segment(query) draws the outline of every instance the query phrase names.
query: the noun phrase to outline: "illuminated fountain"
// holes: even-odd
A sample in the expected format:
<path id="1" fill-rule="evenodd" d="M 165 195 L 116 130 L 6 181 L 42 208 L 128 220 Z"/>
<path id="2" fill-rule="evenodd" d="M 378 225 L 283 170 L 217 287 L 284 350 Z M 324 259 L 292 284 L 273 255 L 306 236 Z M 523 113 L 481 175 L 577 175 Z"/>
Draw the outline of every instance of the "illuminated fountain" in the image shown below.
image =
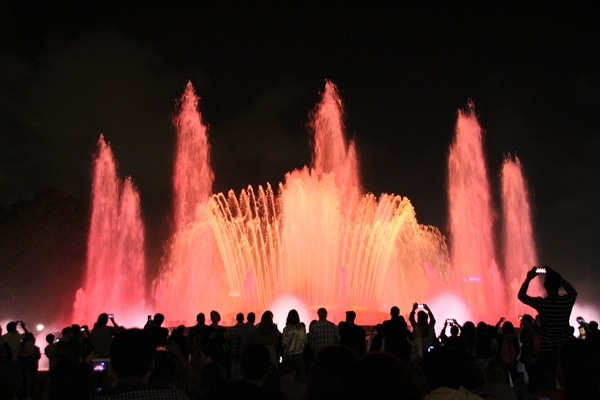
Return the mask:
<path id="1" fill-rule="evenodd" d="M 502 196 L 502 239 L 497 239 L 497 215 L 494 209 L 482 145 L 482 132 L 474 112 L 474 104 L 470 103 L 465 111 L 458 111 L 455 139 L 450 149 L 448 164 L 449 227 L 452 273 L 449 287 L 468 305 L 477 321 L 503 316 L 514 322 L 516 316 L 525 312 L 526 307 L 515 298 L 526 272 L 537 260 L 532 230 L 527 189 L 523 176 L 520 162 L 506 159 L 503 165 L 501 176 Z M 496 242 L 501 243 L 503 264 L 498 259 Z"/>
<path id="2" fill-rule="evenodd" d="M 208 131 L 198 111 L 198 99 L 190 82 L 186 87 L 174 124 L 178 130 L 173 185 L 173 217 L 172 232 L 148 300 L 153 311 L 165 313 L 169 325 L 192 322 L 197 313 L 218 310 L 229 324 L 237 312 L 276 310 L 280 321 L 290 308 L 300 309 L 303 322 L 314 318 L 318 307 L 327 307 L 334 322 L 343 319 L 345 310 L 356 310 L 358 324 L 380 323 L 394 304 L 407 314 L 413 302 L 428 302 L 440 320 L 445 317 L 479 321 L 505 316 L 512 320 L 523 307 L 516 302 L 516 291 L 528 266 L 536 263 L 526 188 L 519 161 L 506 160 L 503 169 L 504 250 L 499 261 L 495 244 L 496 220 L 482 147 L 482 133 L 471 105 L 458 113 L 455 139 L 448 158 L 449 246 L 437 227 L 418 224 L 410 199 L 397 195 L 364 193 L 359 178 L 359 166 L 354 143 L 345 139 L 342 115 L 343 106 L 333 83 L 327 82 L 320 102 L 310 117 L 313 152 L 311 165 L 288 173 L 275 189 L 269 184 L 226 193 L 213 193 Z M 90 232 L 86 281 L 76 296 L 75 320 L 100 311 L 117 311 L 119 305 L 137 303 L 144 308 L 143 282 L 143 229 L 139 216 L 139 199 L 129 180 L 119 183 L 111 151 L 101 136 L 95 167 L 93 215 Z M 147 312 L 138 310 L 138 320 Z M 123 292 L 122 282 L 129 282 Z"/>
<path id="3" fill-rule="evenodd" d="M 167 247 L 165 261 L 154 284 L 155 309 L 164 311 L 173 322 L 189 321 L 197 312 L 218 309 L 224 315 L 252 311 L 260 313 L 283 298 L 298 302 L 311 312 L 311 320 L 317 307 L 326 306 L 334 319 L 343 318 L 344 310 L 357 309 L 361 323 L 380 321 L 394 304 L 406 311 L 412 302 L 438 298 L 445 293 L 452 293 L 451 279 L 456 276 L 481 276 L 481 264 L 474 265 L 472 271 L 451 272 L 445 239 L 437 228 L 419 224 L 409 198 L 389 194 L 375 195 L 363 192 L 359 182 L 358 164 L 354 143 L 346 141 L 342 121 L 342 104 L 334 85 L 328 81 L 321 101 L 312 115 L 313 160 L 311 166 L 288 173 L 275 192 L 270 185 L 208 196 L 213 175 L 208 166 L 207 131 L 197 110 L 197 100 L 191 84 L 187 86 L 176 122 L 178 129 L 178 150 L 175 177 L 197 176 L 204 189 L 192 204 L 178 193 L 197 192 L 196 188 L 175 183 L 175 211 L 187 207 L 185 224 L 176 224 L 174 233 Z M 460 291 L 457 296 L 470 304 L 470 299 Z M 187 154 L 192 154 L 196 162 L 183 161 Z M 476 284 L 472 292 L 488 293 Z M 184 125 L 180 121 L 194 121 Z M 188 180 L 190 186 L 197 180 Z"/>
<path id="4" fill-rule="evenodd" d="M 114 313 L 117 321 L 134 321 L 145 307 L 145 275 L 144 230 L 140 214 L 140 202 L 139 195 L 129 177 L 122 182 L 117 176 L 116 165 L 112 151 L 102 134 L 98 141 L 98 151 L 94 161 L 92 193 L 92 213 L 87 248 L 87 262 L 83 286 L 77 291 L 74 305 L 73 322 L 92 324 L 101 312 Z"/>
<path id="5" fill-rule="evenodd" d="M 476 304 L 478 309 L 484 310 L 489 315 L 499 315 L 500 308 L 505 305 L 497 300 L 503 297 L 503 283 L 494 250 L 494 213 L 482 145 L 481 129 L 470 105 L 466 111 L 459 111 L 455 139 L 450 149 L 448 161 L 449 230 L 452 273 L 451 286 L 468 305 Z"/>
<path id="6" fill-rule="evenodd" d="M 526 308 L 519 302 L 515 302 L 514 293 L 517 293 L 523 281 L 525 272 L 530 269 L 532 265 L 537 265 L 538 260 L 534 241 L 527 185 L 522 170 L 522 166 L 519 159 L 515 157 L 514 159 L 508 157 L 504 160 L 501 172 L 501 180 L 503 220 L 503 257 L 506 268 L 504 276 L 506 284 L 506 297 L 514 302 L 508 304 L 508 314 L 516 315 L 532 311 Z M 543 290 L 540 281 L 536 279 L 530 285 L 529 294 L 533 296 L 543 296 Z"/>

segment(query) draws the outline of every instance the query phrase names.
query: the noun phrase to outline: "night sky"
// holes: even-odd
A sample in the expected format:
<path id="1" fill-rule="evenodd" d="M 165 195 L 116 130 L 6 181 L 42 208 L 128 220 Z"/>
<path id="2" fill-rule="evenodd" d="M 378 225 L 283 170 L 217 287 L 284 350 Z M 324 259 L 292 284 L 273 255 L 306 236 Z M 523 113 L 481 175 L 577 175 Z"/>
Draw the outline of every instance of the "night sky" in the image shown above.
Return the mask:
<path id="1" fill-rule="evenodd" d="M 208 125 L 216 192 L 281 182 L 286 172 L 310 164 L 309 114 L 317 103 L 326 79 L 336 84 L 344 103 L 346 134 L 357 141 L 363 185 L 368 192 L 406 195 L 414 205 L 419 222 L 447 230 L 446 162 L 458 111 L 473 100 L 484 134 L 490 184 L 497 190 L 499 169 L 506 154 L 519 156 L 531 193 L 533 218 L 540 263 L 549 264 L 570 280 L 585 298 L 598 304 L 600 215 L 596 207 L 600 184 L 600 63 L 598 11 L 565 3 L 522 2 L 513 8 L 501 2 L 454 2 L 441 6 L 434 2 L 288 2 L 272 5 L 228 1 L 192 2 L 186 5 L 150 6 L 140 1 L 60 2 L 0 0 L 0 204 L 6 205 L 28 198 L 43 187 L 56 187 L 82 199 L 90 196 L 92 159 L 100 133 L 112 144 L 121 177 L 131 176 L 140 192 L 147 233 L 157 243 L 164 239 L 164 227 L 168 219 L 175 132 L 171 121 L 187 81 L 191 81 L 200 97 L 201 118 Z"/>

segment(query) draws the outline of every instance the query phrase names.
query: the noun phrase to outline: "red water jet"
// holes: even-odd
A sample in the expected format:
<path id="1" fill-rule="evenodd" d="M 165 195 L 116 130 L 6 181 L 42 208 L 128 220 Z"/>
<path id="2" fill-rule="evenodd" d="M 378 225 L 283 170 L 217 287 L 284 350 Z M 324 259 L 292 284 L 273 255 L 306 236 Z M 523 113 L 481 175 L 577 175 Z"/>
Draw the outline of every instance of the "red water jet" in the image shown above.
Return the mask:
<path id="1" fill-rule="evenodd" d="M 140 214 L 140 197 L 129 176 L 123 183 L 118 177 L 114 156 L 110 147 L 100 134 L 97 154 L 94 161 L 92 193 L 92 210 L 87 247 L 87 260 L 83 285 L 77 292 L 74 305 L 73 320 L 80 324 L 87 324 L 91 327 L 99 314 L 105 312 L 114 314 L 117 321 L 131 323 L 145 313 L 145 278 L 144 229 Z"/>

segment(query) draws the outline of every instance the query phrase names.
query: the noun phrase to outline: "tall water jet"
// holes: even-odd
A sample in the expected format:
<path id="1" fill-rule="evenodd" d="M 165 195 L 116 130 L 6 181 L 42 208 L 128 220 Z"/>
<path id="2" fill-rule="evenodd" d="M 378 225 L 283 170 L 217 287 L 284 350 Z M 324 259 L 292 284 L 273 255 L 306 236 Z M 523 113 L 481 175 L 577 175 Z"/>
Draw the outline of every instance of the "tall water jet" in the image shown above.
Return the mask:
<path id="1" fill-rule="evenodd" d="M 173 234 L 166 247 L 164 259 L 158 276 L 153 284 L 153 298 L 155 307 L 162 311 L 171 322 L 181 322 L 195 315 L 201 309 L 218 306 L 222 298 L 218 292 L 223 288 L 221 270 L 213 265 L 214 239 L 208 223 L 208 201 L 211 195 L 214 175 L 210 165 L 210 151 L 207 128 L 203 123 L 198 108 L 199 99 L 192 84 L 188 82 L 179 105 L 179 110 L 173 121 L 177 132 L 177 139 L 173 177 Z M 177 310 L 179 317 L 169 314 Z"/>
<path id="2" fill-rule="evenodd" d="M 319 176 L 326 174 L 332 174 L 337 185 L 350 191 L 360 190 L 358 158 L 356 152 L 354 141 L 347 142 L 345 135 L 342 117 L 343 113 L 343 105 L 333 82 L 327 81 L 324 89 L 322 100 L 317 106 L 312 114 L 311 125 L 313 144 L 312 169 Z"/>
<path id="3" fill-rule="evenodd" d="M 140 316 L 139 311 L 145 307 L 145 276 L 144 229 L 140 214 L 140 199 L 131 179 L 127 177 L 123 183 L 118 177 L 116 163 L 111 148 L 100 134 L 97 154 L 94 161 L 92 192 L 92 212 L 87 247 L 87 261 L 83 286 L 77 291 L 74 305 L 73 320 L 79 323 L 91 324 L 101 312 L 113 313 L 121 321 L 127 320 L 131 321 Z"/>
<path id="4" fill-rule="evenodd" d="M 450 285 L 474 312 L 474 316 L 480 320 L 485 320 L 492 315 L 505 315 L 505 294 L 503 282 L 495 254 L 494 237 L 494 215 L 490 188 L 482 145 L 482 132 L 474 112 L 474 105 L 470 103 L 465 111 L 459 110 L 454 141 L 450 148 L 448 164 L 449 233 L 452 274 Z"/>
<path id="5" fill-rule="evenodd" d="M 517 301 L 516 295 L 524 279 L 524 273 L 533 266 L 537 264 L 537 255 L 533 235 L 529 198 L 526 181 L 523 175 L 521 162 L 516 156 L 513 160 L 508 156 L 503 163 L 501 173 L 501 192 L 503 216 L 503 246 L 505 271 L 506 291 L 508 312 L 511 316 L 522 314 L 527 307 Z M 535 280 L 531 288 L 530 295 L 541 295 L 541 289 L 539 285 L 539 280 Z"/>
<path id="6" fill-rule="evenodd" d="M 174 119 L 174 124 L 177 130 L 177 145 L 173 181 L 173 200 L 174 232 L 181 232 L 186 226 L 196 220 L 199 205 L 206 202 L 212 193 L 212 188 L 214 176 L 210 163 L 210 150 L 207 127 L 203 124 L 198 109 L 199 99 L 195 92 L 192 83 L 188 81 L 180 103 L 180 111 Z"/>

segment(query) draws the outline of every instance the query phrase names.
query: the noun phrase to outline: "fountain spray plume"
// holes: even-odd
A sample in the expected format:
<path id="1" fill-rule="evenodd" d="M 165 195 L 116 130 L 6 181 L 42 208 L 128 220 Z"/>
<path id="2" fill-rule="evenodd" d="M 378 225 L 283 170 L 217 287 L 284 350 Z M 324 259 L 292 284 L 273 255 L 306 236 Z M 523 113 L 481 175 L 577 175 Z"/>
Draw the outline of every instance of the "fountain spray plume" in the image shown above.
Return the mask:
<path id="1" fill-rule="evenodd" d="M 505 271 L 505 277 L 507 293 L 509 314 L 513 316 L 527 312 L 528 307 L 517 301 L 515 294 L 519 289 L 524 278 L 523 272 L 537 264 L 537 253 L 535 247 L 528 190 L 526 181 L 524 177 L 520 160 L 516 157 L 506 157 L 503 163 L 501 173 L 501 180 L 503 220 L 503 240 Z M 530 294 L 536 296 L 542 296 L 543 290 L 540 282 L 537 278 L 531 285 Z"/>
<path id="2" fill-rule="evenodd" d="M 343 113 L 343 103 L 333 82 L 326 81 L 324 91 L 322 95 L 322 100 L 317 106 L 312 114 L 310 125 L 313 137 L 313 152 L 312 169 L 320 176 L 325 173 L 333 174 L 338 185 L 346 188 L 360 190 L 358 159 L 354 142 L 346 142 L 342 117 Z"/>
<path id="3" fill-rule="evenodd" d="M 214 263 L 214 237 L 208 224 L 210 209 L 208 205 L 212 190 L 214 176 L 210 163 L 210 147 L 208 141 L 208 129 L 203 123 L 198 109 L 199 99 L 191 82 L 188 82 L 179 104 L 179 110 L 173 121 L 177 134 L 177 139 L 173 177 L 173 220 L 172 235 L 165 248 L 165 254 L 157 277 L 152 287 L 154 306 L 156 310 L 165 314 L 166 322 L 175 325 L 193 319 L 199 310 L 209 307 L 217 307 L 222 298 L 218 292 L 223 286 L 221 270 Z"/>
<path id="4" fill-rule="evenodd" d="M 178 125 L 178 150 L 175 177 L 185 177 L 173 188 L 186 195 L 175 195 L 174 213 L 185 207 L 188 220 L 175 229 L 167 248 L 167 256 L 154 286 L 155 307 L 165 311 L 172 323 L 190 320 L 199 312 L 217 309 L 225 316 L 233 316 L 237 312 L 261 312 L 285 299 L 313 312 L 320 306 L 328 307 L 333 318 L 342 318 L 344 310 L 356 309 L 363 322 L 378 322 L 394 303 L 403 303 L 407 308 L 414 298 L 421 298 L 435 291 L 447 269 L 448 259 L 443 237 L 436 228 L 419 225 L 416 220 L 414 209 L 406 197 L 384 194 L 377 200 L 373 194 L 362 194 L 359 182 L 358 164 L 354 144 L 346 142 L 342 120 L 342 102 L 333 83 L 326 82 L 321 101 L 310 116 L 314 151 L 312 165 L 287 173 L 276 194 L 270 185 L 246 188 L 236 195 L 234 191 L 214 194 L 206 201 L 203 195 L 193 199 L 186 193 L 196 193 L 193 179 L 184 179 L 198 173 L 200 182 L 213 182 L 209 166 L 206 130 L 201 123 Z M 176 121 L 201 121 L 195 102 L 185 102 L 192 91 L 189 84 L 181 102 L 192 106 L 182 108 Z M 200 153 L 204 159 L 186 160 Z M 186 140 L 197 135 L 202 139 Z M 182 134 L 187 128 L 189 135 Z"/>
<path id="5" fill-rule="evenodd" d="M 134 324 L 139 315 L 145 315 L 145 276 L 144 229 L 140 214 L 140 197 L 129 176 L 123 182 L 118 178 L 116 164 L 112 150 L 101 134 L 98 141 L 98 150 L 93 165 L 92 209 L 87 248 L 87 260 L 83 286 L 77 291 L 74 305 L 73 322 L 91 325 L 100 313 L 113 313 L 120 322 Z"/>
<path id="6" fill-rule="evenodd" d="M 206 202 L 212 193 L 212 187 L 214 180 L 214 175 L 210 163 L 210 150 L 207 127 L 203 123 L 198 108 L 199 99 L 191 82 L 188 82 L 180 102 L 180 111 L 175 117 L 173 122 L 177 130 L 177 144 L 175 164 L 173 178 L 173 198 L 174 232 L 185 230 L 186 225 L 195 221 L 199 205 Z"/>
<path id="7" fill-rule="evenodd" d="M 453 274 L 450 285 L 474 312 L 475 316 L 481 320 L 486 320 L 489 316 L 504 315 L 506 311 L 503 278 L 498 265 L 494 245 L 494 225 L 495 219 L 484 154 L 482 148 L 482 131 L 475 115 L 474 105 L 469 103 L 466 110 L 459 110 L 457 122 L 455 139 L 450 148 L 448 163 L 449 231 L 451 263 Z"/>

